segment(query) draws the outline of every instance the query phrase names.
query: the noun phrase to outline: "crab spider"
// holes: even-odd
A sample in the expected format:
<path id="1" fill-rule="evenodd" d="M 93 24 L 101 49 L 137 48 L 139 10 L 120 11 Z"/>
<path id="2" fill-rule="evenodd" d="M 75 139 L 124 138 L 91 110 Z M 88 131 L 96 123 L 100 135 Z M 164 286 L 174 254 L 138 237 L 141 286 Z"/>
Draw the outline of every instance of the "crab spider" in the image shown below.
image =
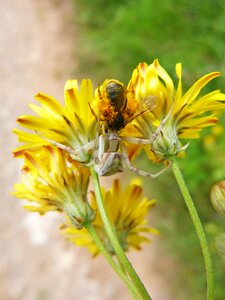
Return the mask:
<path id="1" fill-rule="evenodd" d="M 74 149 L 72 147 L 68 146 L 62 144 L 49 139 L 45 137 L 36 131 L 37 134 L 42 138 L 57 147 L 69 153 L 73 159 L 85 164 L 87 167 L 94 166 L 97 173 L 101 176 L 108 176 L 113 175 L 119 172 L 123 172 L 125 166 L 131 171 L 140 175 L 154 178 L 162 174 L 165 170 L 169 168 L 170 164 L 157 173 L 155 174 L 149 173 L 132 166 L 127 153 L 125 145 L 123 144 L 123 140 L 119 137 L 118 133 L 110 132 L 105 135 L 101 135 L 97 138 L 91 141 L 85 145 L 81 147 Z M 90 161 L 85 161 L 85 152 L 92 150 L 93 156 Z"/>
<path id="2" fill-rule="evenodd" d="M 118 172 L 124 172 L 124 165 L 131 171 L 140 175 L 154 178 L 160 175 L 170 167 L 170 163 L 164 168 L 160 171 L 154 174 L 141 170 L 133 166 L 130 161 L 127 152 L 126 148 L 123 142 L 123 139 L 119 137 L 118 133 L 112 132 L 108 132 L 105 136 L 101 135 L 99 138 L 98 153 L 98 163 L 96 163 L 95 168 L 96 172 L 101 176 L 107 176 L 112 175 Z M 132 140 L 132 136 L 130 139 Z M 142 139 L 137 139 L 140 140 Z"/>

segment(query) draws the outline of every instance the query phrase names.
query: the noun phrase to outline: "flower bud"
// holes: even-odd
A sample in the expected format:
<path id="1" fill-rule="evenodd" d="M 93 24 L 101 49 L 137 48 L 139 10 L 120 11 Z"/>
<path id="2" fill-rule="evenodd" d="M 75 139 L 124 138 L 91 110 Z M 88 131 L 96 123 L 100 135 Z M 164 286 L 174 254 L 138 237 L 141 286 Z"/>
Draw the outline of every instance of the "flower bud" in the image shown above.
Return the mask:
<path id="1" fill-rule="evenodd" d="M 171 124 L 165 124 L 165 125 L 156 136 L 154 141 L 153 141 L 151 145 L 151 149 L 155 155 L 157 157 L 161 159 L 169 159 L 170 157 L 178 155 L 181 152 L 183 152 L 185 147 L 182 147 L 177 135 L 176 131 L 176 127 Z"/>
<path id="2" fill-rule="evenodd" d="M 213 186 L 211 190 L 211 201 L 214 208 L 224 219 L 225 217 L 225 181 L 221 181 Z"/>

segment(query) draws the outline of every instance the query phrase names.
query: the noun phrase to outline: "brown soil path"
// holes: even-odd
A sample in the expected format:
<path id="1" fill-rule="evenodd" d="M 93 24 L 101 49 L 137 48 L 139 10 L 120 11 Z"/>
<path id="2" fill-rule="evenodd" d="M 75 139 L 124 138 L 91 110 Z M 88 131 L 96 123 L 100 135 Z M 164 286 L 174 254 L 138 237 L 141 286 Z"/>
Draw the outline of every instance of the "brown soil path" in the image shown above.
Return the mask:
<path id="1" fill-rule="evenodd" d="M 17 138 L 11 134 L 12 128 L 16 126 L 15 121 L 16 117 L 29 112 L 28 103 L 33 102 L 33 96 L 36 92 L 41 91 L 62 99 L 64 81 L 70 77 L 75 66 L 72 50 L 76 44 L 74 28 L 72 21 L 72 6 L 71 1 L 55 0 L 0 0 L 1 17 L 0 22 L 0 58 L 1 72 L 0 99 L 1 103 L 0 116 L 1 125 L 0 132 L 0 166 L 1 170 L 0 179 L 1 198 L 0 203 L 0 300 L 7 300 L 102 300 L 110 300 L 114 299 L 125 300 L 129 298 L 123 285 L 100 257 L 93 261 L 85 249 L 76 248 L 72 245 L 67 243 L 58 232 L 58 227 L 62 220 L 59 216 L 52 214 L 42 217 L 34 214 L 28 213 L 21 208 L 21 202 L 10 195 L 13 183 L 19 181 L 19 174 L 20 162 L 12 159 L 10 152 L 17 144 Z M 157 269 L 157 255 L 152 246 L 148 246 L 141 252 L 130 256 L 147 287 L 152 289 L 153 300 L 166 300 L 170 299 Z"/>

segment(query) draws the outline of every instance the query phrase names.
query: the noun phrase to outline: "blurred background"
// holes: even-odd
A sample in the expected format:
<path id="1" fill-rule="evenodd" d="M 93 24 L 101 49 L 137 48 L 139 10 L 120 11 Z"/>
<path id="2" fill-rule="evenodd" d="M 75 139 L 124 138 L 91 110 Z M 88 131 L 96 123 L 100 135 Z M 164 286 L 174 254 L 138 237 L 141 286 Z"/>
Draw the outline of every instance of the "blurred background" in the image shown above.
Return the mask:
<path id="1" fill-rule="evenodd" d="M 27 212 L 22 209 L 21 201 L 10 195 L 14 183 L 19 181 L 21 162 L 12 159 L 11 150 L 18 145 L 16 137 L 12 133 L 12 128 L 16 126 L 16 117 L 30 112 L 27 104 L 34 102 L 33 97 L 39 90 L 63 101 L 63 85 L 68 78 L 91 78 L 96 85 L 106 78 L 114 78 L 127 83 L 133 70 L 140 61 L 151 63 L 154 58 L 159 58 L 160 63 L 175 80 L 175 64 L 181 61 L 183 65 L 183 84 L 186 89 L 205 73 L 215 71 L 225 74 L 225 0 L 206 1 L 144 0 L 91 0 L 0 0 L 1 19 L 0 46 L 1 80 L 0 140 L 1 148 L 0 162 L 1 172 L 0 188 L 1 192 L 0 211 L 0 300 L 40 300 L 83 299 L 87 300 L 110 299 L 127 300 L 129 297 L 123 285 L 100 256 L 93 260 L 86 249 L 78 248 L 66 242 L 59 232 L 58 228 L 62 221 L 62 217 L 52 213 L 42 217 Z M 145 182 L 146 194 L 157 199 L 157 204 L 149 217 L 150 225 L 162 231 L 160 237 L 156 237 L 150 245 L 144 246 L 142 251 L 129 253 L 130 258 L 141 278 L 155 300 L 187 299 L 204 300 L 206 286 L 203 261 L 199 245 L 189 215 L 170 171 L 157 179 Z M 216 300 L 225 300 L 225 257 L 215 248 L 215 237 L 220 233 L 225 232 L 225 223 L 212 208 L 209 198 L 210 188 L 217 181 L 225 179 L 225 142 L 223 128 L 225 118 L 222 114 L 220 124 L 214 129 L 204 130 L 201 140 L 191 141 L 186 157 L 180 160 L 183 173 L 187 181 L 204 225 L 213 256 L 216 281 Z M 220 89 L 225 93 L 225 79 L 224 75 L 209 84 L 209 89 Z M 155 167 L 150 165 L 144 156 L 134 163 L 146 168 L 147 163 L 153 172 Z M 126 172 L 126 181 L 134 175 Z"/>

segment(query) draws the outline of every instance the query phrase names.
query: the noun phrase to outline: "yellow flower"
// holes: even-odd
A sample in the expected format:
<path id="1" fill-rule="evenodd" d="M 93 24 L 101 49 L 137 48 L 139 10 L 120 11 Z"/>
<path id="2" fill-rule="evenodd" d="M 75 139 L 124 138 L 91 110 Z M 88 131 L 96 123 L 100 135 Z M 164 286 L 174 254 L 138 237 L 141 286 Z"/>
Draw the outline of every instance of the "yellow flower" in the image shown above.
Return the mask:
<path id="1" fill-rule="evenodd" d="M 95 217 L 95 213 L 87 201 L 87 190 L 90 176 L 89 169 L 80 163 L 70 159 L 67 153 L 61 149 L 53 146 L 44 146 L 35 151 L 25 152 L 23 153 L 25 162 L 22 172 L 22 183 L 14 185 L 15 190 L 14 194 L 19 198 L 30 201 L 30 204 L 24 206 L 26 209 L 43 214 L 49 211 L 64 211 L 69 216 L 72 223 L 78 228 L 82 228 L 82 224 L 87 221 L 93 221 Z"/>
<path id="2" fill-rule="evenodd" d="M 28 129 L 34 131 L 34 133 L 30 133 L 15 129 L 14 132 L 19 136 L 19 141 L 25 143 L 14 151 L 17 156 L 23 153 L 24 150 L 31 150 L 41 146 L 52 143 L 71 152 L 77 161 L 87 162 L 90 160 L 91 152 L 93 145 L 88 147 L 90 141 L 92 141 L 96 136 L 96 120 L 89 106 L 94 106 L 93 99 L 93 92 L 91 80 L 83 80 L 79 92 L 77 80 L 68 80 L 65 85 L 65 89 L 64 93 L 65 97 L 65 106 L 61 105 L 57 100 L 45 94 L 39 93 L 35 96 L 36 100 L 40 102 L 41 106 L 30 104 L 31 109 L 39 116 L 27 116 L 29 115 L 20 116 L 17 120 L 19 124 Z"/>
<path id="3" fill-rule="evenodd" d="M 149 211 L 155 203 L 155 200 L 148 200 L 145 196 L 143 199 L 143 190 L 139 182 L 131 182 L 123 191 L 119 180 L 115 180 L 111 189 L 107 191 L 102 187 L 102 192 L 105 205 L 110 220 L 115 229 L 118 238 L 124 250 L 128 251 L 131 247 L 140 250 L 142 242 L 150 242 L 149 238 L 142 234 L 151 232 L 154 233 L 158 233 L 158 231 L 149 227 L 147 223 L 147 215 Z M 98 255 L 98 248 L 85 228 L 79 231 L 68 224 L 67 228 L 63 231 L 71 242 L 73 242 L 79 246 L 86 246 L 93 255 Z M 113 255 L 114 253 L 105 233 L 100 216 L 97 211 L 95 221 L 92 223 L 107 248 Z M 97 210 L 96 202 L 94 193 L 91 193 L 91 206 Z"/>
<path id="4" fill-rule="evenodd" d="M 180 139 L 187 139 L 198 138 L 201 130 L 205 127 L 214 125 L 218 120 L 214 113 L 205 114 L 206 112 L 217 111 L 225 108 L 225 105 L 221 102 L 225 100 L 225 95 L 218 90 L 213 91 L 202 96 L 199 96 L 200 90 L 213 79 L 219 76 L 220 72 L 214 72 L 207 74 L 199 79 L 188 91 L 183 94 L 182 89 L 182 72 L 180 62 L 176 66 L 176 72 L 178 79 L 178 85 L 175 91 L 173 81 L 164 68 L 159 64 L 158 60 L 154 60 L 154 62 L 148 66 L 146 63 L 140 63 L 133 73 L 130 81 L 128 85 L 128 91 L 134 91 L 137 99 L 141 99 L 151 95 L 156 97 L 156 104 L 150 112 L 144 114 L 137 118 L 135 126 L 135 130 L 139 132 L 140 137 L 151 140 L 151 153 L 155 156 L 155 160 L 166 159 L 183 151 L 184 149 L 181 145 Z"/>

